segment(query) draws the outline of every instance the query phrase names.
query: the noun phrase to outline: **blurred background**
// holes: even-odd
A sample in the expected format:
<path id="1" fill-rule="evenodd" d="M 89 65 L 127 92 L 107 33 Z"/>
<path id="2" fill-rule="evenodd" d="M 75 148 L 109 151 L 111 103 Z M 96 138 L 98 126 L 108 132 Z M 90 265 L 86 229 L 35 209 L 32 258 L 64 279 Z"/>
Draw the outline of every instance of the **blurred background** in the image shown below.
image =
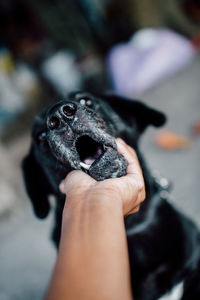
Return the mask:
<path id="1" fill-rule="evenodd" d="M 42 299 L 55 261 L 56 252 L 49 238 L 53 221 L 52 214 L 44 221 L 38 220 L 33 214 L 31 206 L 24 189 L 20 166 L 22 158 L 28 151 L 30 143 L 30 129 L 34 115 L 43 107 L 65 95 L 70 91 L 80 89 L 95 92 L 111 91 L 132 98 L 140 99 L 145 103 L 162 111 L 168 116 L 168 122 L 163 129 L 157 130 L 149 128 L 141 139 L 142 150 L 150 167 L 170 180 L 173 184 L 173 191 L 169 199 L 175 206 L 193 219 L 200 226 L 200 210 L 199 187 L 200 170 L 199 166 L 200 154 L 200 0 L 194 0 L 72 0 L 0 0 L 0 300 L 37 300 Z"/>

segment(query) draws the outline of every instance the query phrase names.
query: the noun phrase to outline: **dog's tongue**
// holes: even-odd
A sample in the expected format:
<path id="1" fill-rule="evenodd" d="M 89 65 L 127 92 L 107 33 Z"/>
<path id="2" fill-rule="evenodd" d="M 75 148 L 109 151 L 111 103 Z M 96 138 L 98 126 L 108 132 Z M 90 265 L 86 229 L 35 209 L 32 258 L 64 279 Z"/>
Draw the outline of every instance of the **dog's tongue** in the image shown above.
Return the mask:
<path id="1" fill-rule="evenodd" d="M 87 157 L 86 160 L 85 158 L 83 162 L 88 165 L 91 165 L 95 160 L 95 159 L 91 157 Z"/>
<path id="2" fill-rule="evenodd" d="M 93 157 L 92 156 L 86 157 L 83 161 L 85 164 L 90 165 L 98 158 L 99 158 L 99 157 L 103 152 L 101 147 L 98 147 L 97 151 Z"/>

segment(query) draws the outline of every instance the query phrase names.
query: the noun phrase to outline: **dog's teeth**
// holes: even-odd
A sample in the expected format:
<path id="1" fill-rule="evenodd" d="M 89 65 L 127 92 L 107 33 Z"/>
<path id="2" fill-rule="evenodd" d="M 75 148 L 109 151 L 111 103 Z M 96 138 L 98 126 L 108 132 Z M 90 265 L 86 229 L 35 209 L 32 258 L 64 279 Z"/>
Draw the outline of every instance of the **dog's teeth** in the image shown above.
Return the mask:
<path id="1" fill-rule="evenodd" d="M 86 164 L 82 162 L 80 162 L 81 167 L 82 167 L 87 170 L 89 170 L 89 169 L 91 165 Z"/>

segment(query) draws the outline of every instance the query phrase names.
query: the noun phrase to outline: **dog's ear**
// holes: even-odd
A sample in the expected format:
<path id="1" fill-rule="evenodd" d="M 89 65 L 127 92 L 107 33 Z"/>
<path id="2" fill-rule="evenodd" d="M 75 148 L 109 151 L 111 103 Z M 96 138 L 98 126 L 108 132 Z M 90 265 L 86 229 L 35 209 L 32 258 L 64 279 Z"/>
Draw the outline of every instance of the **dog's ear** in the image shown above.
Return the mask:
<path id="1" fill-rule="evenodd" d="M 140 133 L 142 133 L 148 125 L 152 125 L 156 127 L 159 127 L 165 124 L 166 120 L 166 116 L 161 112 L 150 107 L 139 101 L 126 98 L 114 95 L 104 95 L 100 97 L 107 102 L 108 102 L 113 109 L 119 114 L 121 118 L 128 122 L 130 125 L 133 123 L 133 119 L 136 120 L 137 125 Z"/>
<path id="2" fill-rule="evenodd" d="M 36 160 L 34 155 L 33 146 L 32 146 L 29 153 L 24 159 L 22 162 L 22 167 L 24 180 L 25 182 L 26 190 L 32 202 L 33 208 L 36 215 L 40 218 L 45 218 L 48 214 L 50 207 L 48 199 L 48 195 L 51 193 L 51 189 L 48 181 L 46 176 L 45 176 L 44 172 Z"/>

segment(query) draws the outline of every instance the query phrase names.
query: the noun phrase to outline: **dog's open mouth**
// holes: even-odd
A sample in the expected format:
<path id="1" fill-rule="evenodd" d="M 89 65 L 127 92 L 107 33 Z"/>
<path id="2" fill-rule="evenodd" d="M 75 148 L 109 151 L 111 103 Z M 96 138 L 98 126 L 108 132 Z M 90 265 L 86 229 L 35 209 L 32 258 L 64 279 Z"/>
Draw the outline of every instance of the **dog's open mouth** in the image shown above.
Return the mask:
<path id="1" fill-rule="evenodd" d="M 95 134 L 92 132 L 90 133 L 82 134 L 78 137 L 74 136 L 74 139 L 70 141 L 70 145 L 64 144 L 65 139 L 61 136 L 53 134 L 48 136 L 48 140 L 50 148 L 55 156 L 63 165 L 63 166 L 70 167 L 71 170 L 78 170 L 82 169 L 86 173 L 96 180 L 99 181 L 109 178 L 113 178 L 120 177 L 126 174 L 126 170 L 127 164 L 125 158 L 117 150 L 116 144 L 114 138 L 113 138 L 107 134 Z"/>
<path id="2" fill-rule="evenodd" d="M 80 159 L 80 166 L 85 170 L 89 170 L 92 164 L 100 160 L 104 153 L 107 147 L 104 145 L 100 143 L 95 141 L 95 140 L 88 136 L 82 136 L 78 138 L 76 142 L 76 149 L 79 155 Z"/>

